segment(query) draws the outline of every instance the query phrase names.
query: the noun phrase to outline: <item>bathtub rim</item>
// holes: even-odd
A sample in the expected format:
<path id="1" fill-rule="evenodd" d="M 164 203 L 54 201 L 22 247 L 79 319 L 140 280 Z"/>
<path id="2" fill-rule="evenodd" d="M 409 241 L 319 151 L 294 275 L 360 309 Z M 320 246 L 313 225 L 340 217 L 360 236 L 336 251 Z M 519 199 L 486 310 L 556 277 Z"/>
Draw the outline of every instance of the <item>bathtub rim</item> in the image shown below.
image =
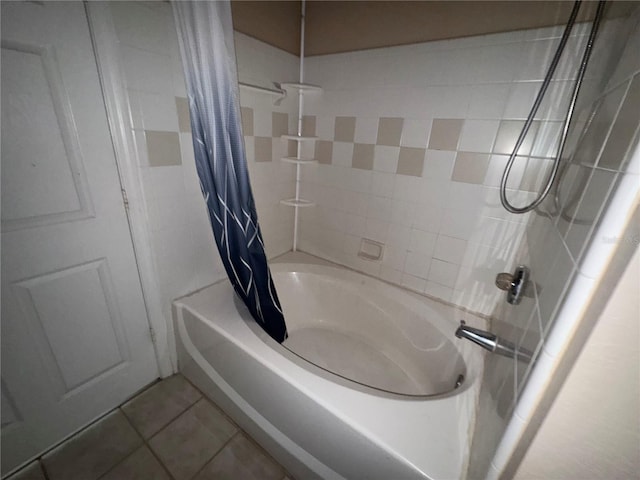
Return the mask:
<path id="1" fill-rule="evenodd" d="M 475 348 L 468 342 L 449 340 L 465 365 L 464 380 L 461 386 L 444 392 L 428 395 L 415 395 L 392 392 L 363 384 L 320 367 L 272 339 L 254 319 L 242 300 L 231 286 L 227 277 L 175 300 L 173 304 L 177 307 L 185 308 L 212 328 L 216 328 L 215 322 L 203 315 L 188 304 L 189 299 L 202 294 L 207 290 L 225 285 L 233 292 L 233 300 L 236 310 L 249 330 L 264 344 L 297 366 L 325 380 L 367 395 L 394 400 L 412 402 L 444 400 L 462 394 L 472 387 L 481 379 L 484 360 L 482 350 Z M 432 298 L 421 295 L 398 286 L 338 265 L 318 259 L 322 262 L 286 262 L 281 260 L 273 263 L 272 268 L 277 271 L 295 265 L 300 265 L 313 271 L 325 268 L 329 268 L 340 275 L 351 277 L 364 277 L 376 288 L 397 290 L 412 301 L 421 304 L 427 304 L 428 309 L 433 307 L 428 303 L 435 302 Z M 438 308 L 451 309 L 466 316 L 465 321 L 484 329 L 484 319 L 473 313 L 465 311 L 443 302 L 436 302 L 436 314 Z M 430 322 L 447 340 L 447 331 L 442 324 L 447 323 L 452 336 L 458 324 L 440 315 L 438 323 Z M 476 365 L 479 361 L 483 365 Z"/>

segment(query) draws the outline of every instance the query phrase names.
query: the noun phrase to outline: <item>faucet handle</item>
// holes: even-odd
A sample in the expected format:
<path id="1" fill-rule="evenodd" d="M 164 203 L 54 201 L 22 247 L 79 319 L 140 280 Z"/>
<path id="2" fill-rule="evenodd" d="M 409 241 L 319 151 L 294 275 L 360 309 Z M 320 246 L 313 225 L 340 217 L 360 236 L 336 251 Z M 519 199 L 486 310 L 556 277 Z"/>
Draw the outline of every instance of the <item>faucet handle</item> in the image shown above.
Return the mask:
<path id="1" fill-rule="evenodd" d="M 514 278 L 512 274 L 504 272 L 497 274 L 495 281 L 496 287 L 502 290 L 507 291 L 512 287 L 513 280 Z"/>
<path id="2" fill-rule="evenodd" d="M 516 269 L 513 275 L 508 273 L 499 273 L 496 277 L 495 284 L 499 289 L 507 291 L 507 302 L 513 305 L 517 305 L 520 303 L 524 290 L 529 278 L 529 268 L 523 265 L 519 265 Z"/>

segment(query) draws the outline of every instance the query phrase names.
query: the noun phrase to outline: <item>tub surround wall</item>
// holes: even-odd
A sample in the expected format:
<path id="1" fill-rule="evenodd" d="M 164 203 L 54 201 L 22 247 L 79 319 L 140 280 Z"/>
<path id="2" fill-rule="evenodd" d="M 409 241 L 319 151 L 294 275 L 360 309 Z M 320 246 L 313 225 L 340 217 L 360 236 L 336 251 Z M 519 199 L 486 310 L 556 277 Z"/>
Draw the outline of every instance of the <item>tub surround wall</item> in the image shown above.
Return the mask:
<path id="1" fill-rule="evenodd" d="M 177 37 L 170 5 L 164 2 L 112 2 L 110 6 L 118 38 L 120 58 L 131 109 L 131 127 L 135 138 L 148 218 L 152 236 L 152 246 L 165 316 L 169 320 L 171 300 L 223 278 L 225 274 L 213 238 L 195 167 L 190 129 L 188 106 Z M 248 115 L 243 116 L 247 138 L 247 158 L 258 212 L 268 256 L 273 257 L 291 249 L 292 212 L 278 205 L 281 192 L 288 192 L 293 185 L 292 174 L 278 162 L 256 163 L 253 135 L 263 136 L 271 142 L 271 116 L 294 117 L 298 103 L 287 98 L 279 107 L 273 106 L 273 98 L 242 90 L 240 96 L 243 113 L 251 112 L 257 124 L 255 128 L 248 127 Z M 236 34 L 236 49 L 240 81 L 273 87 L 272 82 L 296 77 L 298 58 L 241 34 Z M 273 142 L 276 156 L 279 142 Z"/>
<path id="2" fill-rule="evenodd" d="M 531 268 L 534 297 L 515 308 L 504 304 L 493 329 L 500 335 L 517 341 L 520 346 L 535 352 L 536 363 L 527 364 L 488 357 L 485 372 L 494 370 L 499 373 L 503 387 L 500 392 L 481 391 L 478 418 L 492 424 L 474 445 L 470 476 L 481 475 L 489 468 L 490 478 L 497 478 L 509 457 L 511 450 L 530 419 L 548 381 L 554 377 L 571 338 L 598 288 L 610 289 L 611 285 L 599 284 L 613 252 L 621 242 L 632 242 L 640 233 L 629 217 L 640 194 L 638 143 L 640 119 L 640 62 L 636 53 L 640 47 L 640 9 L 626 21 L 616 36 L 611 38 L 610 55 L 620 61 L 606 75 L 607 81 L 601 94 L 593 96 L 578 114 L 577 147 L 557 185 L 557 206 L 551 197 L 530 219 L 526 229 L 528 256 L 525 260 Z M 510 425 L 490 466 L 485 462 L 510 419 Z"/>
<path id="3" fill-rule="evenodd" d="M 502 171 L 536 95 L 562 29 L 550 28 L 308 58 L 306 68 L 308 81 L 324 86 L 324 94 L 305 103 L 305 116 L 319 138 L 315 152 L 320 165 L 303 170 L 302 192 L 319 207 L 301 211 L 300 249 L 414 290 L 484 314 L 491 314 L 503 294 L 492 285 L 496 273 L 513 269 L 514 256 L 523 240 L 528 215 L 510 215 L 500 206 L 498 188 Z M 511 176 L 509 196 L 516 205 L 531 200 L 540 183 L 541 172 L 549 168 L 575 73 L 588 25 L 577 26 L 566 50 L 571 59 L 562 64 L 521 151 L 521 156 Z M 386 244 L 382 262 L 365 261 L 357 255 L 363 237 Z M 597 90 L 600 86 L 594 77 L 585 83 L 585 90 Z"/>

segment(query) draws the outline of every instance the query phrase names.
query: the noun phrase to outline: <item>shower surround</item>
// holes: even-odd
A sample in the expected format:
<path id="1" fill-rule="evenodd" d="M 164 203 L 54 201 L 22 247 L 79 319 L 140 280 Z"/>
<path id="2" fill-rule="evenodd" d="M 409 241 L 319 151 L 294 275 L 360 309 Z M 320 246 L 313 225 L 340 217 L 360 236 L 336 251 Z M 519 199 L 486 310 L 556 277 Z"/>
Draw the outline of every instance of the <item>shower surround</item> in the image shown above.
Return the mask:
<path id="1" fill-rule="evenodd" d="M 300 249 L 396 284 L 489 316 L 503 294 L 492 285 L 496 272 L 513 271 L 514 256 L 522 244 L 528 215 L 515 216 L 500 207 L 498 189 L 504 166 L 539 89 L 562 29 L 557 27 L 339 54 L 310 57 L 307 62 L 308 81 L 324 86 L 323 96 L 308 101 L 305 110 L 308 125 L 315 125 L 316 153 L 321 165 L 303 172 L 302 192 L 319 206 L 301 213 Z M 580 25 L 575 28 L 558 71 L 517 160 L 509 184 L 509 197 L 518 205 L 531 200 L 539 184 L 539 172 L 550 165 L 566 109 L 568 99 L 588 25 Z M 385 244 L 384 258 L 379 263 L 365 260 L 357 256 L 362 237 Z M 598 88 L 592 76 L 586 81 L 585 90 Z"/>

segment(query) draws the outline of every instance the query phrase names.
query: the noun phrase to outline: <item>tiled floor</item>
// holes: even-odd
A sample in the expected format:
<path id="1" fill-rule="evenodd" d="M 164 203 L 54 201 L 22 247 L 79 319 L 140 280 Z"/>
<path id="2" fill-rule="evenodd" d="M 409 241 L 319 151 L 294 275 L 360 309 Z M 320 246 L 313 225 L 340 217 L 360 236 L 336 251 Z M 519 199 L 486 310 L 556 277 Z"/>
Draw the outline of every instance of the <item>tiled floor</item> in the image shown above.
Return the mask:
<path id="1" fill-rule="evenodd" d="M 207 480 L 211 479 L 256 480 L 288 480 L 284 469 L 195 388 L 180 375 L 176 375 L 153 385 L 119 408 L 87 428 L 13 476 L 8 480 Z"/>

